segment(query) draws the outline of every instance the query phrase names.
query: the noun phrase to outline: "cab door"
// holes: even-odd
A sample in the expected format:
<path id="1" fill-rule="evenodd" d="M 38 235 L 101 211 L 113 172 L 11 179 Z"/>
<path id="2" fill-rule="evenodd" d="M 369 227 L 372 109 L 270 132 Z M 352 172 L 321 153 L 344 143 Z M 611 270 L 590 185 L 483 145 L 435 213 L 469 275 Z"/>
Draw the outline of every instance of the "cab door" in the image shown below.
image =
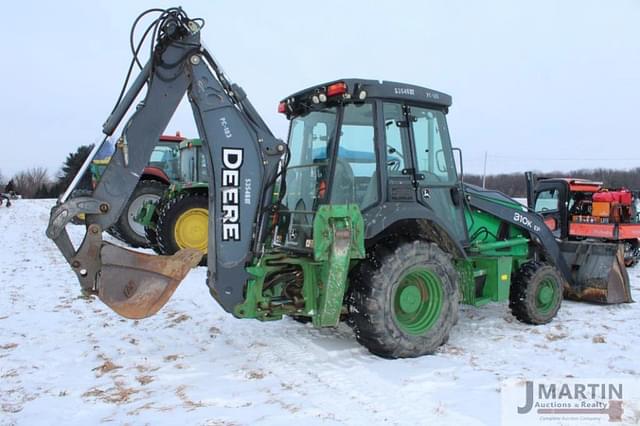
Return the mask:
<path id="1" fill-rule="evenodd" d="M 534 201 L 534 210 L 544 218 L 546 224 L 552 231 L 555 237 L 560 238 L 565 238 L 568 233 L 567 208 L 566 204 L 568 188 L 562 182 L 539 182 L 535 188 Z"/>
<path id="2" fill-rule="evenodd" d="M 387 179 L 387 202 L 403 202 L 416 203 L 416 196 L 411 157 L 411 146 L 409 138 L 408 123 L 405 111 L 405 107 L 402 103 L 384 102 L 382 106 L 384 129 L 384 143 L 383 150 L 385 154 L 384 159 L 386 167 L 385 172 Z"/>
<path id="3" fill-rule="evenodd" d="M 408 124 L 409 135 L 411 143 L 412 170 L 415 180 L 416 199 L 418 203 L 431 210 L 442 222 L 454 238 L 464 246 L 467 241 L 467 231 L 463 205 L 463 195 L 461 191 L 461 184 L 458 179 L 444 112 L 439 110 L 413 106 L 404 106 Z"/>

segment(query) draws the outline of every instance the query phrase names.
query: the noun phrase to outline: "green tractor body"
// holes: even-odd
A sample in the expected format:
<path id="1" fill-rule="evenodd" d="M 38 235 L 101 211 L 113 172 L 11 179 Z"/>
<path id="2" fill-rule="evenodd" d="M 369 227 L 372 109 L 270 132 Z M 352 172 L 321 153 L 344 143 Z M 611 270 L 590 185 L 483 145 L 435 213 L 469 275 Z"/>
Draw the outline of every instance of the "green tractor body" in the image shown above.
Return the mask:
<path id="1" fill-rule="evenodd" d="M 521 265 L 529 260 L 529 239 L 525 232 L 513 225 L 505 226 L 503 221 L 488 213 L 469 208 L 464 211 L 468 232 L 472 241 L 468 249 L 468 258 L 457 262 L 457 266 L 461 279 L 461 287 L 464 303 L 480 306 L 490 301 L 499 301 L 508 300 L 512 274 L 519 269 Z M 503 203 L 515 211 L 521 210 L 523 206 L 514 200 L 511 204 L 501 199 L 491 199 L 497 203 Z"/>

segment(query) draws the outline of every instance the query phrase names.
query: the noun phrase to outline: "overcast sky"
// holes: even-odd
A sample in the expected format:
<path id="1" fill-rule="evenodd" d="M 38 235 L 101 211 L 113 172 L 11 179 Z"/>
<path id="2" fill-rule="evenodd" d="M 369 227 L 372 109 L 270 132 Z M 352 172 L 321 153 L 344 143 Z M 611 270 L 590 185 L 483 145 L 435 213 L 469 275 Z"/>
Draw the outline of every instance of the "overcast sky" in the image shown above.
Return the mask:
<path id="1" fill-rule="evenodd" d="M 487 173 L 533 169 L 544 171 L 585 167 L 640 167 L 640 0 L 578 1 L 343 1 L 190 1 L 181 2 L 188 15 L 206 19 L 202 37 L 232 80 L 241 85 L 277 136 L 286 138 L 287 121 L 275 111 L 279 100 L 292 92 L 318 83 L 346 76 L 400 81 L 425 86 L 454 96 L 448 123 L 454 146 L 462 147 L 466 172 L 482 172 L 484 153 L 488 152 Z M 53 2 L 24 0 L 4 3 L 1 30 L 3 44 L 1 123 L 4 138 L 0 169 L 5 178 L 24 168 L 45 165 L 53 176 L 59 169 L 66 155 L 80 145 L 94 142 L 116 98 L 130 59 L 128 40 L 132 20 L 146 8 L 180 5 L 162 1 L 73 1 Z M 188 104 L 176 115 L 166 132 L 196 136 Z"/>

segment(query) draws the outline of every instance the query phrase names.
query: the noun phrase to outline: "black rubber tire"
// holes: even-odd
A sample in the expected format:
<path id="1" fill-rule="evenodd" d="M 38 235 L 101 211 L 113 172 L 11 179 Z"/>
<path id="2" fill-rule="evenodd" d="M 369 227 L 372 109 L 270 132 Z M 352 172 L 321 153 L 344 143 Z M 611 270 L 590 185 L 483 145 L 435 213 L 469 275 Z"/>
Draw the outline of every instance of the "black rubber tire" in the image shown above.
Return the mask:
<path id="1" fill-rule="evenodd" d="M 510 301 L 509 306 L 513 315 L 520 321 L 524 323 L 537 325 L 549 323 L 556 315 L 562 303 L 563 295 L 563 278 L 554 266 L 546 263 L 534 261 L 530 261 L 522 265 L 512 278 L 510 290 Z M 543 280 L 550 278 L 553 280 L 556 287 L 553 307 L 547 312 L 542 312 L 536 304 L 536 295 Z"/>
<path id="2" fill-rule="evenodd" d="M 423 241 L 404 242 L 393 248 L 379 246 L 351 272 L 351 284 L 348 298 L 349 316 L 348 323 L 353 327 L 358 341 L 372 353 L 387 358 L 407 358 L 430 354 L 447 341 L 452 327 L 457 321 L 459 306 L 458 274 L 453 266 L 451 257 L 440 249 L 436 244 Z M 396 322 L 394 311 L 394 296 L 403 276 L 414 267 L 426 267 L 440 279 L 442 292 L 441 311 L 434 324 L 425 332 L 419 335 L 407 333 Z"/>
<path id="3" fill-rule="evenodd" d="M 139 212 L 130 211 L 135 204 L 138 198 L 143 197 L 156 197 L 159 201 L 168 187 L 165 183 L 155 180 L 143 180 L 138 182 L 131 196 L 125 205 L 121 214 L 117 222 L 106 231 L 113 236 L 135 248 L 149 248 L 150 245 L 145 234 L 136 232 L 131 226 L 129 222 L 129 215 L 135 215 Z"/>
<path id="4" fill-rule="evenodd" d="M 156 230 L 158 219 L 158 212 L 162 207 L 165 200 L 164 197 L 157 203 L 152 216 L 151 221 L 154 226 L 145 226 L 145 235 L 149 243 L 150 248 L 154 250 L 158 254 L 167 254 L 163 253 L 158 243 Z"/>
<path id="5" fill-rule="evenodd" d="M 208 194 L 200 192 L 183 192 L 177 196 L 163 202 L 158 211 L 158 218 L 156 222 L 156 232 L 159 249 L 162 254 L 170 255 L 174 254 L 182 248 L 187 247 L 180 247 L 175 237 L 175 226 L 180 216 L 189 210 L 195 208 L 208 209 Z M 207 264 L 206 251 L 200 263 L 201 267 Z"/>
<path id="6" fill-rule="evenodd" d="M 626 267 L 630 268 L 634 266 L 638 263 L 640 255 L 640 242 L 637 240 L 625 240 L 624 243 L 624 250 L 625 248 L 624 257 L 624 262 Z"/>

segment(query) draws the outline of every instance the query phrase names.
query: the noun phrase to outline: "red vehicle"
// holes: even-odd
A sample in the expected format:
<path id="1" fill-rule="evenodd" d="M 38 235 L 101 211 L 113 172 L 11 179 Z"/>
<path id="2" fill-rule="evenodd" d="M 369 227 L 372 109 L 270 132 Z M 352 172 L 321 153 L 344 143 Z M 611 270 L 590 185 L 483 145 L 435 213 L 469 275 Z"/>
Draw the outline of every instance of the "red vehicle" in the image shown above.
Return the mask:
<path id="1" fill-rule="evenodd" d="M 624 262 L 626 266 L 632 266 L 640 260 L 640 199 L 637 193 L 625 188 L 607 188 L 600 182 L 571 178 L 546 178 L 536 179 L 534 187 L 532 177 L 527 176 L 529 189 L 528 206 L 544 216 L 547 225 L 559 239 L 575 240 L 592 239 L 624 243 Z"/>

